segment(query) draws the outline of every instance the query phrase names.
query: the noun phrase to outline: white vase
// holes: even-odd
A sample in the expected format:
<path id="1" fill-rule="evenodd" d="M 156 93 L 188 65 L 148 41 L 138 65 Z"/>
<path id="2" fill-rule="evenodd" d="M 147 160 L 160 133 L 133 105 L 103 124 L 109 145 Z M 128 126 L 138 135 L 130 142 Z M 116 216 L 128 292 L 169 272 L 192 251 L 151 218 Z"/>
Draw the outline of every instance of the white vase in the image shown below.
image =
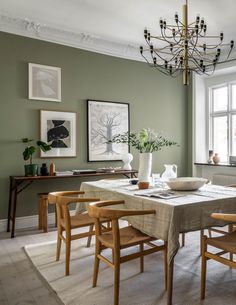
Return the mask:
<path id="1" fill-rule="evenodd" d="M 124 162 L 123 170 L 132 170 L 131 164 L 130 164 L 133 159 L 133 155 L 129 153 L 126 154 L 125 153 L 122 157 L 122 161 Z"/>
<path id="2" fill-rule="evenodd" d="M 165 164 L 164 167 L 165 165 L 165 170 L 162 175 L 163 176 L 161 176 L 164 181 L 168 181 L 171 178 L 176 178 L 177 176 L 177 165 L 173 164 Z"/>
<path id="3" fill-rule="evenodd" d="M 152 153 L 140 153 L 139 160 L 139 165 L 138 178 L 140 182 L 149 182 L 150 180 L 151 173 L 152 167 Z"/>

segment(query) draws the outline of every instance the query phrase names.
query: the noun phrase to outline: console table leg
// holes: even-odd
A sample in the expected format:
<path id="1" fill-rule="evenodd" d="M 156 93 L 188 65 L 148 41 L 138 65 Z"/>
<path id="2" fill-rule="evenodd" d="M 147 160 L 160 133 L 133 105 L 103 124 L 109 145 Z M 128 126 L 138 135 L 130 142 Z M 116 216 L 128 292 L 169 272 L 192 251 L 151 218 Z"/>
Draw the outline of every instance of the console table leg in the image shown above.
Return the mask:
<path id="1" fill-rule="evenodd" d="M 14 238 L 15 230 L 15 226 L 16 214 L 17 198 L 18 191 L 18 187 L 16 186 L 14 193 L 14 201 L 13 206 L 12 221 L 12 227 L 11 234 L 11 238 Z"/>
<path id="2" fill-rule="evenodd" d="M 7 227 L 7 232 L 10 232 L 10 225 L 11 217 L 12 201 L 13 185 L 13 180 L 11 176 L 10 179 L 9 194 L 8 212 L 8 216 Z"/>

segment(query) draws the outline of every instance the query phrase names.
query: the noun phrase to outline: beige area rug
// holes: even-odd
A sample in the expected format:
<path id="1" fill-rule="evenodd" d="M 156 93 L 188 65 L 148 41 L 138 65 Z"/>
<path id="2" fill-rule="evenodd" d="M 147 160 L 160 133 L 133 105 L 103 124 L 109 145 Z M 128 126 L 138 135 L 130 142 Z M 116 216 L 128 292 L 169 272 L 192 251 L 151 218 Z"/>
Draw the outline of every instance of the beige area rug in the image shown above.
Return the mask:
<path id="1" fill-rule="evenodd" d="M 64 276 L 64 246 L 60 262 L 55 262 L 55 243 L 32 245 L 25 246 L 25 251 L 35 267 L 44 279 L 65 305 L 113 305 L 113 270 L 102 263 L 101 262 L 97 288 L 92 288 L 92 279 L 94 255 L 94 242 L 90 248 L 86 248 L 86 239 L 78 241 L 74 241 L 72 246 L 71 269 L 71 274 L 68 278 Z M 208 262 L 207 283 L 207 290 L 205 302 L 200 302 L 200 268 L 199 245 L 199 232 L 186 234 L 186 246 L 180 250 L 175 260 L 174 290 L 173 295 L 173 305 L 236 305 L 236 270 L 231 270 L 227 267 L 212 261 Z M 122 264 L 121 271 L 120 298 L 120 305 L 166 305 L 166 294 L 164 290 L 163 267 L 163 257 L 162 253 L 157 253 L 145 257 L 145 271 L 141 275 L 139 272 L 139 259 Z"/>

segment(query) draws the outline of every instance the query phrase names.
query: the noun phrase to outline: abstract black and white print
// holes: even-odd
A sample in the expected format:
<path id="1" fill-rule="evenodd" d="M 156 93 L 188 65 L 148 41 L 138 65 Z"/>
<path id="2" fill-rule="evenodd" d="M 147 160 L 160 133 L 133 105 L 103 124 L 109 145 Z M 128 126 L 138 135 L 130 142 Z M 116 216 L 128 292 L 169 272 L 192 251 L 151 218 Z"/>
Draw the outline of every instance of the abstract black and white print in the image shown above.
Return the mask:
<path id="1" fill-rule="evenodd" d="M 71 131 L 71 127 L 70 121 L 62 120 L 48 120 L 47 123 L 47 141 L 51 146 L 53 148 L 67 148 L 71 147 L 71 135 L 70 137 Z"/>

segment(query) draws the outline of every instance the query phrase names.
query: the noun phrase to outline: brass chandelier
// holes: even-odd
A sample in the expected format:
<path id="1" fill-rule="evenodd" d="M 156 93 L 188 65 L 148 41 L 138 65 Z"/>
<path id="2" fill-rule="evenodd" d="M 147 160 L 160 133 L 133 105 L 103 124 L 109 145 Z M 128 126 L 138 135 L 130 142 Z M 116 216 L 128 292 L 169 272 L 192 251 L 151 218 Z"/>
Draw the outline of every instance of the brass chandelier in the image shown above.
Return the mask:
<path id="1" fill-rule="evenodd" d="M 207 35 L 207 25 L 204 19 L 197 15 L 196 20 L 189 24 L 188 21 L 188 4 L 186 0 L 186 4 L 183 5 L 183 20 L 181 22 L 177 13 L 175 15 L 175 25 L 170 25 L 163 19 L 161 17 L 159 22 L 161 34 L 160 36 L 155 36 L 151 35 L 150 31 L 146 29 L 144 31 L 144 37 L 148 46 L 145 48 L 140 45 L 140 52 L 143 57 L 150 66 L 155 68 L 163 73 L 174 77 L 181 73 L 183 74 L 183 85 L 189 85 L 189 75 L 191 71 L 201 74 L 210 75 L 214 73 L 216 65 L 228 61 L 235 42 L 232 40 L 228 44 L 223 43 L 224 35 L 222 31 L 219 35 Z M 153 44 L 156 41 L 160 43 L 159 47 Z M 212 39 L 217 40 L 215 44 L 211 43 Z"/>

